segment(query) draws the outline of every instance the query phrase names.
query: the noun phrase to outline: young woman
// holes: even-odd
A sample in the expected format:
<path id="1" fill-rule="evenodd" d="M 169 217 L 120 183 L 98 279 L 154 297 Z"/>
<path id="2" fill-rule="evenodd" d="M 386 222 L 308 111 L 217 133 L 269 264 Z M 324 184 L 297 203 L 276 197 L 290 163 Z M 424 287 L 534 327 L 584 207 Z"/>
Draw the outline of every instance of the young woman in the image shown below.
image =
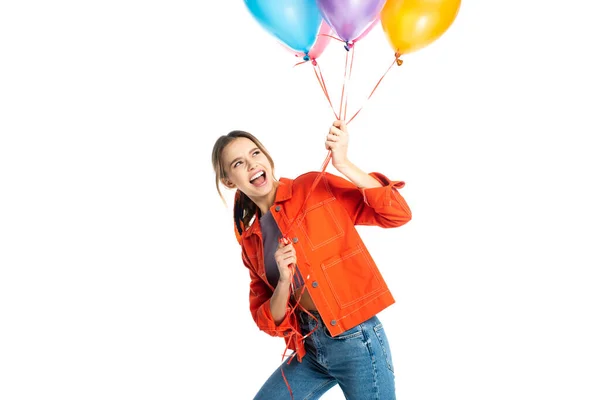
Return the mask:
<path id="1" fill-rule="evenodd" d="M 385 228 L 401 226 L 411 219 L 411 210 L 397 190 L 404 186 L 404 182 L 390 180 L 381 173 L 365 173 L 347 159 L 348 134 L 344 121 L 334 121 L 326 137 L 325 146 L 331 153 L 332 164 L 345 179 L 335 174 L 310 172 L 293 179 L 275 178 L 273 160 L 260 141 L 248 132 L 234 131 L 217 139 L 213 149 L 212 158 L 218 193 L 221 185 L 236 190 L 234 209 L 235 232 L 241 246 L 243 262 L 250 274 L 250 311 L 259 329 L 271 335 L 285 338 L 286 348 L 295 352 L 266 381 L 254 399 L 272 400 L 289 399 L 291 390 L 295 399 L 316 399 L 337 383 L 348 400 L 396 399 L 393 366 L 389 344 L 377 313 L 394 303 L 394 299 L 372 258 L 356 230 L 355 225 L 375 225 Z"/>

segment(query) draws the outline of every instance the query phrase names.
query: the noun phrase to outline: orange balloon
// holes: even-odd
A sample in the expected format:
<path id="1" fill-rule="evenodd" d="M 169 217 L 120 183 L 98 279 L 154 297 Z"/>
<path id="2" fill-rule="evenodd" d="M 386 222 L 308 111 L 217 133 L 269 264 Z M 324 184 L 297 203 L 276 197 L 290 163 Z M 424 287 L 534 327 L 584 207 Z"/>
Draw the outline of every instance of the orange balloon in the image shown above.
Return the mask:
<path id="1" fill-rule="evenodd" d="M 381 24 L 390 44 L 396 53 L 405 54 L 418 50 L 430 44 L 440 37 L 450 26 L 454 22 L 460 6 L 461 0 L 387 0 L 380 14 Z"/>

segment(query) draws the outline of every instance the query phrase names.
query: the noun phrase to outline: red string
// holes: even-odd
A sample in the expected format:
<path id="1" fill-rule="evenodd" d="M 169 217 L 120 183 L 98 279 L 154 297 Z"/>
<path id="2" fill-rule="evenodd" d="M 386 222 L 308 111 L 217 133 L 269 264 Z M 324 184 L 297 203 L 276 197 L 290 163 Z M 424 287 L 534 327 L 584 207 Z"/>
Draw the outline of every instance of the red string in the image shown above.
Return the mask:
<path id="1" fill-rule="evenodd" d="M 340 108 L 339 115 L 342 116 L 343 114 L 343 109 L 344 99 L 346 87 L 347 78 L 348 66 L 349 51 L 347 51 L 346 54 L 345 67 L 344 74 L 344 78 L 340 100 Z"/>
<path id="2" fill-rule="evenodd" d="M 344 42 L 343 40 L 335 36 L 334 36 L 327 34 L 319 34 L 319 36 L 326 36 L 334 39 L 340 42 Z"/>
<path id="3" fill-rule="evenodd" d="M 349 51 L 346 52 L 346 58 L 344 76 L 344 82 L 342 88 L 339 116 L 346 115 L 346 108 L 344 105 L 345 103 L 347 107 L 347 97 L 344 104 L 344 96 L 346 92 L 346 86 L 351 74 L 354 57 L 354 46 L 351 46 Z M 324 174 L 327 167 L 332 157 L 332 153 L 330 149 L 323 164 L 320 172 L 307 194 L 302 205 L 299 209 L 297 213 L 291 221 L 287 230 L 283 235 L 283 238 L 287 238 L 289 231 L 302 211 L 308 199 L 316 186 Z M 315 68 L 315 73 L 320 84 L 331 105 L 331 100 L 325 85 L 325 81 L 320 79 Z M 349 69 L 348 66 L 349 52 L 352 51 L 352 58 Z M 338 114 L 334 112 L 337 119 L 339 119 Z M 317 65 L 316 61 L 314 61 L 313 66 Z M 304 217 L 298 222 L 299 225 Z"/>
<path id="4" fill-rule="evenodd" d="M 339 116 L 335 112 L 323 78 L 322 74 L 317 73 L 317 62 L 313 61 L 315 75 L 327 99 L 328 100 L 337 119 L 344 113 L 344 118 L 347 107 L 347 97 L 343 98 L 346 92 L 346 85 L 351 73 L 354 56 L 353 46 L 352 49 L 352 60 L 350 64 L 350 71 L 348 68 L 348 51 L 346 54 L 346 59 L 344 75 L 344 80 L 340 102 L 340 107 Z M 288 234 L 296 222 L 299 225 L 306 215 L 306 211 L 298 221 L 298 218 L 303 211 L 310 196 L 325 173 L 327 167 L 332 157 L 332 153 L 330 149 L 318 175 L 313 182 L 301 206 L 280 239 L 283 244 L 289 244 Z M 306 283 L 301 287 L 300 294 L 296 294 L 293 275 L 295 274 L 295 267 L 290 265 L 292 276 L 291 292 L 295 295 L 295 304 L 288 313 L 293 314 L 298 306 L 318 323 L 318 319 L 304 307 L 299 303 L 306 289 Z M 282 363 L 285 358 L 285 351 L 289 346 L 290 340 L 299 336 L 304 340 L 311 335 L 317 329 L 318 325 L 317 323 L 314 328 L 310 332 L 303 336 L 296 328 L 292 326 L 292 333 L 286 343 L 286 347 L 282 356 Z M 282 364 L 280 367 L 281 373 L 292 400 L 293 400 L 293 392 L 285 375 Z M 293 360 L 293 353 L 288 362 L 288 366 Z"/>
<path id="5" fill-rule="evenodd" d="M 297 63 L 292 67 L 295 67 L 307 63 L 308 61 L 312 61 L 313 69 L 317 80 L 320 86 L 324 93 L 327 100 L 328 101 L 336 119 L 341 119 L 335 111 L 331 98 L 327 89 L 323 75 L 319 65 L 315 59 L 311 60 L 305 60 Z"/>
<path id="6" fill-rule="evenodd" d="M 317 79 L 330 105 L 335 116 L 338 121 L 342 115 L 345 121 L 346 116 L 348 101 L 346 86 L 351 76 L 354 59 L 354 45 L 351 45 L 346 54 L 346 59 L 344 75 L 344 80 L 340 102 L 339 116 L 335 111 L 322 74 L 316 60 L 312 60 L 313 68 Z M 329 150 L 325 160 L 322 165 L 321 169 L 310 188 L 301 206 L 280 239 L 283 244 L 288 244 L 289 240 L 288 235 L 295 223 L 300 224 L 306 215 L 305 211 L 297 222 L 296 221 L 303 211 L 308 199 L 325 173 L 327 167 L 332 158 L 332 151 Z M 311 335 L 317 329 L 318 323 L 312 330 L 303 336 L 301 332 L 292 325 L 292 332 L 288 337 L 286 341 L 286 347 L 282 356 L 281 373 L 292 400 L 294 399 L 292 390 L 286 377 L 283 368 L 283 362 L 285 358 L 286 352 L 292 340 L 300 336 L 304 340 Z M 295 303 L 289 312 L 290 314 L 294 313 L 297 307 L 318 322 L 318 319 L 304 307 L 299 303 L 306 289 L 306 284 L 303 285 L 299 294 L 296 294 L 296 289 L 294 283 L 295 266 L 290 263 L 292 277 L 291 282 L 291 291 L 294 295 Z M 394 64 L 401 65 L 400 55 L 396 52 L 394 61 L 379 80 L 366 100 L 368 101 Z M 364 106 L 364 105 L 345 123 L 349 124 L 358 114 Z M 295 351 L 289 358 L 288 365 L 293 361 L 294 357 L 297 353 Z M 353 54 L 348 69 L 348 59 L 350 50 Z M 308 61 L 303 61 L 294 66 L 302 64 Z M 327 35 L 337 40 L 340 40 L 332 36 Z"/>
<path id="7" fill-rule="evenodd" d="M 395 64 L 399 65 L 398 66 L 402 65 L 402 60 L 400 60 L 400 54 L 396 53 L 395 56 L 394 60 L 383 75 L 381 77 L 369 95 L 366 101 L 365 102 L 369 100 L 371 98 L 375 91 L 377 89 L 384 78 L 393 66 Z M 347 123 L 350 123 L 359 113 L 362 109 L 363 109 L 364 105 L 364 103 L 360 108 L 350 119 Z"/>
<path id="8" fill-rule="evenodd" d="M 338 114 L 335 111 L 325 83 L 324 77 L 323 76 L 319 65 L 314 60 L 313 64 L 313 68 L 316 77 L 327 99 L 334 114 L 337 120 L 339 118 Z"/>
<path id="9" fill-rule="evenodd" d="M 300 208 L 283 234 L 280 240 L 283 244 L 288 244 L 289 240 L 288 235 L 295 222 L 304 208 L 309 197 L 324 174 L 328 164 L 331 159 L 331 151 L 330 149 L 319 174 L 314 181 Z M 299 306 L 301 310 L 318 322 L 318 319 L 304 307 L 299 303 L 306 289 L 306 284 L 303 285 L 299 295 L 296 295 L 294 285 L 294 280 L 293 276 L 296 271 L 294 265 L 290 264 L 289 268 L 291 269 L 292 277 L 291 291 L 295 296 L 295 304 L 288 313 L 293 314 L 298 306 Z M 285 357 L 285 353 L 291 340 L 298 337 L 302 337 L 303 340 L 310 336 L 317 329 L 318 325 L 317 323 L 314 328 L 310 332 L 303 336 L 301 332 L 299 331 L 292 325 L 292 332 L 288 337 L 283 355 L 282 356 L 282 364 Z M 292 390 L 283 371 L 283 363 L 280 368 L 283 378 L 292 400 L 294 399 Z M 295 354 L 294 353 L 289 357 L 288 365 L 292 362 Z M 298 221 L 298 226 L 306 215 L 306 211 Z"/>
<path id="10" fill-rule="evenodd" d="M 352 52 L 351 57 L 350 67 L 348 73 L 348 77 L 347 81 L 348 83 L 351 79 L 353 63 L 354 63 L 355 49 L 355 45 L 354 45 L 350 48 L 351 54 Z M 346 116 L 348 104 L 348 94 L 346 94 L 343 118 L 345 122 Z"/>
<path id="11" fill-rule="evenodd" d="M 283 378 L 292 400 L 294 399 L 293 392 L 285 375 L 283 368 L 283 362 L 285 358 L 287 349 L 294 338 L 301 337 L 303 341 L 308 337 L 313 334 L 318 327 L 317 323 L 314 328 L 304 336 L 302 336 L 302 332 L 297 329 L 292 325 L 292 332 L 288 337 L 284 351 L 282 355 L 282 362 L 280 369 Z M 301 289 L 300 294 L 296 294 L 296 290 L 294 282 L 295 281 L 294 276 L 296 272 L 296 268 L 292 263 L 288 266 L 291 272 L 291 291 L 294 295 L 294 305 L 289 312 L 290 314 L 294 314 L 297 307 L 299 306 L 301 310 L 306 313 L 316 321 L 318 321 L 316 317 L 300 304 L 300 301 L 306 289 L 306 284 L 303 285 Z M 287 234 L 280 239 L 280 243 L 286 245 L 290 243 Z M 288 365 L 294 360 L 294 352 L 290 357 L 287 363 Z M 289 296 L 288 301 L 289 303 Z"/>

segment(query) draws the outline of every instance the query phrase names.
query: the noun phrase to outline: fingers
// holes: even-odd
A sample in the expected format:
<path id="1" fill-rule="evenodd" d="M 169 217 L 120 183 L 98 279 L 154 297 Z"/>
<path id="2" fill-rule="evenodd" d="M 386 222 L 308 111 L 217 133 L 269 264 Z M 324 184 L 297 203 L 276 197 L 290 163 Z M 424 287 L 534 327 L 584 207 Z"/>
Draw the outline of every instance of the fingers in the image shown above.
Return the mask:
<path id="1" fill-rule="evenodd" d="M 277 249 L 276 253 L 283 254 L 291 253 L 295 254 L 295 249 L 292 244 L 284 245 L 283 246 L 280 242 L 278 250 Z"/>
<path id="2" fill-rule="evenodd" d="M 290 264 L 296 264 L 297 261 L 296 256 L 296 252 L 294 246 L 291 244 L 284 245 L 280 241 L 279 248 L 275 253 L 275 259 L 278 265 L 282 266 L 286 266 Z"/>
<path id="3" fill-rule="evenodd" d="M 284 272 L 285 268 L 287 268 L 292 267 L 297 264 L 297 259 L 295 255 L 294 256 L 290 256 L 281 258 L 276 258 L 277 265 L 279 270 Z"/>
<path id="4" fill-rule="evenodd" d="M 347 135 L 348 134 L 344 131 L 336 127 L 332 126 L 330 129 L 328 134 L 331 135 L 340 137 L 343 136 Z"/>
<path id="5" fill-rule="evenodd" d="M 328 134 L 326 138 L 325 144 L 325 148 L 328 150 L 335 150 L 340 142 L 340 139 L 334 135 L 330 134 Z"/>
<path id="6" fill-rule="evenodd" d="M 340 140 L 341 138 L 335 134 L 329 133 L 326 138 L 326 141 L 332 142 L 336 142 Z"/>
<path id="7" fill-rule="evenodd" d="M 333 123 L 333 127 L 339 128 L 340 129 L 344 131 L 348 130 L 347 129 L 345 121 L 341 120 L 335 120 Z"/>
<path id="8" fill-rule="evenodd" d="M 289 255 L 287 256 L 282 258 L 280 264 L 280 265 L 291 266 L 289 265 L 294 265 L 297 263 L 297 259 L 295 255 Z"/>
<path id="9" fill-rule="evenodd" d="M 331 126 L 327 135 L 327 139 L 331 141 L 336 141 L 340 139 L 347 140 L 348 134 L 344 123 L 343 122 L 338 120 L 339 121 L 335 121 L 333 125 Z"/>
<path id="10" fill-rule="evenodd" d="M 348 141 L 348 133 L 344 130 L 345 126 L 343 122 L 338 120 L 331 126 L 328 133 L 326 137 L 325 146 L 326 150 L 335 150 L 338 146 L 345 146 Z"/>

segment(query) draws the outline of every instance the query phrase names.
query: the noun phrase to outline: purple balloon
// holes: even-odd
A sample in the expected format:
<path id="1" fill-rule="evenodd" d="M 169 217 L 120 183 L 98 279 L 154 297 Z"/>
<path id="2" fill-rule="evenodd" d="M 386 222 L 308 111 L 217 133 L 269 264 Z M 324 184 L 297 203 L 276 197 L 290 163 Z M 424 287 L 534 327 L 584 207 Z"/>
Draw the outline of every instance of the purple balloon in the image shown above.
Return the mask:
<path id="1" fill-rule="evenodd" d="M 317 4 L 324 19 L 341 40 L 346 42 L 350 42 L 356 39 L 379 15 L 387 0 L 317 0 Z"/>

